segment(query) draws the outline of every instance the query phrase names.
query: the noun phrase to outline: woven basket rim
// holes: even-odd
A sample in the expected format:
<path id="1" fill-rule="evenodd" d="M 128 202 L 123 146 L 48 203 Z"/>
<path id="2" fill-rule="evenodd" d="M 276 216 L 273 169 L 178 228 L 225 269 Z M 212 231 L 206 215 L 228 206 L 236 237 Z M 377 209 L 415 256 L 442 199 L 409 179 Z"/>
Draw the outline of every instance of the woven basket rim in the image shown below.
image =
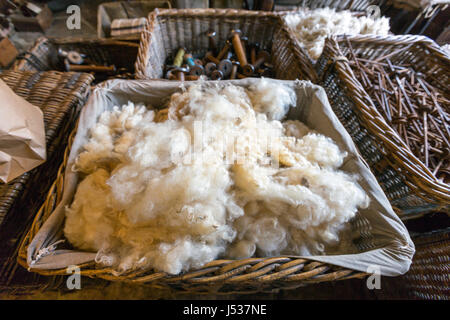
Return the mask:
<path id="1" fill-rule="evenodd" d="M 302 61 L 302 57 L 308 57 L 308 62 L 302 64 L 303 71 L 313 83 L 317 83 L 317 74 L 307 54 L 304 49 L 298 46 L 295 39 L 289 31 L 281 16 L 275 12 L 263 11 L 253 11 L 241 9 L 196 8 L 192 9 L 164 9 L 156 8 L 153 12 L 149 13 L 146 26 L 141 33 L 138 55 L 135 63 L 136 79 L 146 80 L 150 79 L 145 73 L 146 67 L 150 57 L 149 48 L 157 21 L 159 17 L 176 17 L 180 16 L 195 17 L 251 17 L 272 18 L 278 22 L 280 28 L 292 44 L 291 48 L 298 61 Z"/>
<path id="2" fill-rule="evenodd" d="M 413 154 L 397 133 L 391 126 L 387 124 L 380 112 L 374 106 L 371 97 L 365 90 L 362 84 L 355 77 L 349 64 L 347 59 L 341 55 L 339 43 L 346 41 L 355 42 L 367 42 L 374 43 L 378 45 L 389 44 L 413 44 L 417 43 L 424 46 L 440 59 L 444 61 L 450 66 L 450 57 L 442 51 L 438 45 L 432 40 L 425 36 L 411 35 L 404 35 L 400 36 L 390 35 L 386 36 L 364 35 L 358 35 L 352 36 L 341 35 L 331 37 L 327 39 L 325 45 L 331 51 L 333 56 L 328 58 L 328 62 L 335 64 L 336 69 L 338 76 L 344 84 L 349 97 L 358 110 L 358 117 L 368 125 L 367 128 L 375 136 L 383 141 L 383 145 L 395 159 L 395 162 L 388 160 L 391 165 L 398 171 L 399 169 L 409 174 L 401 174 L 407 184 L 416 195 L 422 197 L 421 192 L 431 197 L 445 207 L 450 205 L 450 185 L 438 180 L 418 157 Z"/>
<path id="3" fill-rule="evenodd" d="M 16 270 L 15 255 L 21 244 L 23 238 L 33 220 L 36 213 L 45 200 L 45 196 L 53 183 L 52 179 L 57 176 L 57 171 L 66 147 L 65 142 L 72 130 L 76 119 L 83 104 L 89 92 L 93 76 L 87 73 L 49 71 L 41 72 L 12 70 L 3 70 L 1 78 L 15 93 L 34 105 L 42 111 L 45 123 L 45 134 L 47 154 L 47 159 L 42 165 L 4 185 L 7 189 L 12 182 L 15 190 L 20 190 L 19 193 L 9 194 L 4 217 L 0 223 L 0 230 L 6 231 L 2 234 L 12 241 L 0 255 L 0 274 L 2 279 L 11 279 Z M 24 187 L 17 189 L 14 180 Z M 5 208 L 4 203 L 1 208 Z"/>
<path id="4" fill-rule="evenodd" d="M 372 34 L 364 35 L 359 34 L 357 35 L 335 35 L 329 38 L 334 38 L 338 44 L 339 43 L 348 40 L 355 42 L 372 42 L 380 45 L 385 44 L 406 44 L 417 43 L 422 45 L 426 45 L 432 52 L 438 54 L 440 58 L 449 60 L 448 54 L 441 49 L 441 48 L 435 41 L 428 37 L 423 35 L 415 35 L 411 34 L 401 35 L 395 35 L 391 34 L 385 35 L 370 35 Z"/>

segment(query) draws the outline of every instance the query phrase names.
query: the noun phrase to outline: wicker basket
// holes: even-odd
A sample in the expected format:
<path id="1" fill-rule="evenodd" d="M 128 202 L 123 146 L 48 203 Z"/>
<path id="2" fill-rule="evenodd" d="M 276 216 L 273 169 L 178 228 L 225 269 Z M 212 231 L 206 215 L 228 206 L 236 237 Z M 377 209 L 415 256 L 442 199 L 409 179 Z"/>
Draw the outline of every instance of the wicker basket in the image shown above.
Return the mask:
<path id="1" fill-rule="evenodd" d="M 90 60 L 97 65 L 115 65 L 117 69 L 124 69 L 127 78 L 132 78 L 134 73 L 134 65 L 138 50 L 138 44 L 130 41 L 121 41 L 104 39 L 100 40 L 73 39 L 48 39 L 41 36 L 29 51 L 24 53 L 16 60 L 11 69 L 23 71 L 47 71 L 52 70 L 61 71 L 65 71 L 64 65 L 58 57 L 58 47 L 67 50 L 75 50 L 87 55 Z M 106 80 L 106 75 L 99 74 L 95 74 L 95 82 Z"/>
<path id="2" fill-rule="evenodd" d="M 16 258 L 13 254 L 18 244 L 31 222 L 36 212 L 45 200 L 45 196 L 57 175 L 58 168 L 63 160 L 64 151 L 67 145 L 68 134 L 73 130 L 75 121 L 86 98 L 93 78 L 89 74 L 77 73 L 45 72 L 40 73 L 17 71 L 4 71 L 0 77 L 14 92 L 36 106 L 40 107 L 43 112 L 46 132 L 47 160 L 44 164 L 20 176 L 6 184 L 0 184 L 0 240 L 2 244 L 0 248 L 0 278 L 6 277 L 9 269 L 14 267 Z"/>
<path id="3" fill-rule="evenodd" d="M 262 291 L 276 291 L 280 289 L 291 289 L 313 283 L 366 277 L 367 273 L 321 262 L 319 257 L 313 258 L 293 256 L 278 256 L 263 258 L 252 258 L 237 260 L 215 260 L 198 269 L 175 276 L 153 270 L 142 270 L 120 275 L 110 268 L 101 267 L 93 262 L 81 263 L 81 275 L 108 280 L 162 287 L 183 291 L 201 293 L 248 293 Z M 95 253 L 78 251 L 67 244 L 53 245 L 65 240 L 60 232 L 62 225 L 52 223 L 56 221 L 64 222 L 60 211 L 66 203 L 59 203 L 69 198 L 70 191 L 62 198 L 64 187 L 75 188 L 64 181 L 75 181 L 70 177 L 65 177 L 66 167 L 71 166 L 68 158 L 75 133 L 74 130 L 68 145 L 64 162 L 60 167 L 58 176 L 48 194 L 45 202 L 36 215 L 32 226 L 20 246 L 18 261 L 22 266 L 36 273 L 49 276 L 67 275 L 63 262 L 59 263 L 60 269 L 43 265 L 29 266 L 30 258 L 35 256 L 36 250 L 48 253 L 51 260 L 57 262 L 59 253 L 95 255 Z M 364 186 L 372 192 L 373 207 L 359 213 L 351 223 L 352 231 L 348 233 L 355 246 L 353 253 L 377 252 L 386 249 L 400 260 L 412 254 L 413 249 L 407 239 L 406 228 L 402 231 L 391 229 L 392 225 L 386 223 L 388 216 L 395 220 L 390 212 L 390 207 L 380 188 L 373 188 L 374 178 L 370 176 L 366 166 L 353 158 L 347 162 L 353 168 L 358 167 L 359 173 L 367 179 L 371 179 L 371 187 Z M 110 101 L 112 105 L 120 105 L 124 100 L 144 101 L 147 96 L 155 96 L 154 92 L 159 91 L 158 99 L 166 99 L 169 94 L 179 90 L 180 82 L 154 81 L 124 81 L 117 80 L 98 85 L 90 103 L 94 104 L 101 101 Z M 319 117 L 325 115 L 317 110 L 289 116 L 296 119 L 304 117 L 316 125 L 328 128 L 339 123 L 331 112 L 326 117 L 330 116 L 333 120 L 325 119 L 319 124 Z M 311 92 L 301 88 L 302 83 L 296 83 L 297 92 Z M 248 80 L 233 80 L 240 85 L 250 85 Z M 40 232 L 51 214 L 52 221 Z M 320 97 L 326 99 L 322 88 L 314 87 L 320 90 Z M 45 246 L 34 247 L 36 239 Z M 391 235 L 392 239 L 384 242 L 383 238 Z M 377 215 L 385 214 L 384 218 L 376 220 Z M 316 98 L 302 98 L 302 101 L 310 101 Z M 397 247 L 406 252 L 398 254 Z M 52 228 L 54 236 L 46 232 Z M 348 143 L 353 144 L 348 136 Z M 385 230 L 392 230 L 385 235 Z M 354 258 L 351 263 L 356 265 Z M 33 241 L 33 248 L 29 247 Z M 295 108 L 295 112 L 301 109 Z"/>
<path id="4" fill-rule="evenodd" d="M 228 37 L 232 29 L 240 29 L 249 39 L 249 43 L 257 42 L 263 47 L 271 51 L 272 61 L 275 72 L 275 78 L 288 80 L 299 79 L 316 81 L 317 77 L 314 69 L 308 60 L 303 59 L 304 55 L 296 45 L 283 25 L 281 18 L 275 14 L 269 12 L 228 9 L 180 9 L 162 10 L 157 9 L 149 15 L 149 23 L 141 36 L 138 58 L 136 62 L 136 77 L 140 79 L 154 79 L 163 78 L 164 66 L 168 57 L 173 57 L 180 47 L 184 47 L 195 53 L 206 53 L 208 45 L 207 31 L 212 30 L 216 31 L 218 36 L 217 43 L 222 44 Z"/>
<path id="5" fill-rule="evenodd" d="M 321 1 L 302 1 L 300 7 L 303 8 L 315 9 L 328 7 L 329 8 L 336 9 L 336 11 L 345 10 L 350 10 L 353 16 L 358 17 L 366 15 L 365 10 L 371 5 L 377 5 L 380 1 L 367 0 L 357 1 L 328 0 L 327 0 Z M 299 51 L 302 57 L 301 59 L 309 62 L 311 65 L 315 66 L 316 62 L 309 54 L 307 51 L 299 41 L 294 31 L 291 27 L 288 26 L 284 18 L 287 14 L 295 14 L 295 11 L 279 11 L 278 14 L 283 18 L 283 22 L 291 37 L 299 48 Z"/>
<path id="6" fill-rule="evenodd" d="M 317 64 L 317 69 L 321 79 L 321 83 L 326 90 L 333 109 L 350 134 L 374 173 L 383 189 L 400 216 L 406 219 L 439 209 L 447 210 L 450 206 L 450 186 L 438 180 L 432 173 L 410 150 L 394 130 L 384 120 L 371 99 L 353 73 L 345 57 L 349 52 L 348 42 L 352 46 L 354 54 L 365 59 L 375 59 L 383 56 L 387 53 L 397 51 L 390 58 L 395 65 L 408 64 L 414 66 L 414 70 L 425 74 L 425 79 L 447 96 L 450 73 L 450 60 L 431 39 L 420 36 L 388 36 L 384 37 L 370 36 L 358 36 L 350 37 L 340 36 L 328 39 L 323 53 Z"/>
<path id="7" fill-rule="evenodd" d="M 171 8 L 171 5 L 170 1 L 160 0 L 154 0 L 148 1 L 122 1 L 102 3 L 98 6 L 97 17 L 97 36 L 100 38 L 111 38 L 111 24 L 114 19 L 122 19 L 146 17 L 152 11 L 156 8 Z M 114 36 L 113 39 L 130 40 L 139 40 L 139 35 L 129 35 L 125 36 Z"/>

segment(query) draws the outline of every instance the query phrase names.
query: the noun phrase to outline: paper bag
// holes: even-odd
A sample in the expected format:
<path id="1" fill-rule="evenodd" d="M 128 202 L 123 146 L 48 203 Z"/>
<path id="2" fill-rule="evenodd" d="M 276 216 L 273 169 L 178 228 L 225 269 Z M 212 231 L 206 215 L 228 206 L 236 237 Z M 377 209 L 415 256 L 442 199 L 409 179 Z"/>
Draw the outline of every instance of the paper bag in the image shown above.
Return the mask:
<path id="1" fill-rule="evenodd" d="M 43 115 L 42 111 L 17 95 L 0 79 L 0 181 L 6 183 L 43 163 L 46 159 L 46 150 L 45 131 Z"/>

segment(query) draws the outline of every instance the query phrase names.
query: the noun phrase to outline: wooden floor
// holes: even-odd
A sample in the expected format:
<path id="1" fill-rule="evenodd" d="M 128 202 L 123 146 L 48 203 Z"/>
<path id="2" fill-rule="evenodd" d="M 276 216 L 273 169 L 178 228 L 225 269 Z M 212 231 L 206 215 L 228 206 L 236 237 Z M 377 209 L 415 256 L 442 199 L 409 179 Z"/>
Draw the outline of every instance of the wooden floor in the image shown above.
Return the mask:
<path id="1" fill-rule="evenodd" d="M 84 278 L 81 279 L 81 290 L 53 290 L 41 292 L 35 292 L 31 294 L 25 289 L 19 290 L 8 290 L 9 292 L 0 293 L 0 299 L 63 299 L 67 300 L 74 299 L 99 300 L 108 299 L 196 299 L 210 299 L 214 300 L 221 299 L 229 300 L 246 299 L 256 300 L 299 299 L 313 300 L 328 299 L 396 299 L 407 299 L 408 297 L 406 293 L 399 292 L 393 293 L 390 279 L 381 279 L 381 289 L 377 290 L 371 290 L 367 289 L 365 280 L 349 280 L 341 282 L 324 284 L 318 284 L 292 290 L 283 290 L 277 293 L 263 293 L 244 295 L 235 294 L 231 295 L 196 295 L 139 286 L 127 285 L 119 283 L 110 283 L 108 286 L 100 285 L 95 286 L 87 284 L 88 288 L 83 288 Z M 386 285 L 387 290 L 382 287 Z"/>

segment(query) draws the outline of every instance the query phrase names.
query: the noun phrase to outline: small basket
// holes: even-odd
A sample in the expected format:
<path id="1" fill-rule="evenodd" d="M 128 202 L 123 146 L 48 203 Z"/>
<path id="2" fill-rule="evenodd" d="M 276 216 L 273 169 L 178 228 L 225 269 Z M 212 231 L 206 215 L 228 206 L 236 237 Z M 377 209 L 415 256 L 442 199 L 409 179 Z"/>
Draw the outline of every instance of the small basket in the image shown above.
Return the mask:
<path id="1" fill-rule="evenodd" d="M 249 44 L 257 42 L 263 47 L 270 51 L 275 73 L 275 78 L 287 80 L 301 79 L 315 82 L 317 78 L 315 70 L 308 60 L 304 59 L 298 48 L 283 25 L 281 17 L 271 12 L 228 9 L 178 9 L 164 10 L 155 9 L 149 16 L 149 22 L 144 32 L 142 31 L 138 57 L 136 64 L 136 78 L 141 79 L 163 79 L 164 66 L 168 57 L 174 56 L 179 47 L 184 47 L 195 53 L 206 53 L 208 46 L 207 32 L 212 30 L 217 32 L 217 43 L 223 45 L 233 29 L 240 29 L 243 35 L 247 36 Z"/>
<path id="2" fill-rule="evenodd" d="M 40 37 L 29 51 L 24 53 L 16 60 L 11 69 L 22 71 L 47 71 L 51 70 L 60 71 L 65 71 L 64 65 L 58 55 L 58 49 L 69 50 L 75 50 L 88 56 L 91 61 L 98 65 L 115 65 L 116 69 L 122 68 L 126 70 L 127 78 L 132 78 L 134 74 L 134 65 L 138 51 L 138 44 L 134 42 L 105 39 L 88 40 L 84 39 L 48 39 L 44 37 Z M 96 82 L 104 80 L 104 76 L 96 77 Z"/>
<path id="3" fill-rule="evenodd" d="M 450 186 L 438 180 L 426 166 L 412 153 L 393 128 L 384 121 L 383 117 L 374 105 L 374 102 L 354 75 L 346 57 L 350 52 L 348 42 L 352 46 L 354 54 L 365 59 L 375 59 L 390 53 L 394 54 L 389 58 L 397 65 L 408 64 L 412 65 L 415 71 L 423 73 L 426 80 L 447 96 L 450 73 L 450 59 L 432 40 L 421 36 L 355 36 L 351 37 L 339 36 L 327 39 L 323 54 L 317 64 L 317 68 L 321 83 L 327 92 L 328 97 L 334 111 L 354 140 L 362 155 L 368 163 L 395 209 L 402 219 L 416 217 L 431 211 L 448 209 L 450 205 Z"/>
<path id="4" fill-rule="evenodd" d="M 72 142 L 86 134 L 93 116 L 92 108 L 119 105 L 129 100 L 138 101 L 159 105 L 172 93 L 179 92 L 181 86 L 188 86 L 192 84 L 175 81 L 135 81 L 113 80 L 98 85 L 84 109 L 86 113 L 82 115 L 78 134 L 74 131 L 69 141 L 63 163 L 59 169 L 58 176 L 48 194 L 45 202 L 36 215 L 32 226 L 24 238 L 19 250 L 18 263 L 30 271 L 49 276 L 66 275 L 66 260 L 62 260 L 62 255 L 67 254 L 72 264 L 79 264 L 81 271 L 81 275 L 115 281 L 167 288 L 188 292 L 203 293 L 248 293 L 264 291 L 269 292 L 285 289 L 291 289 L 308 284 L 367 277 L 365 262 L 374 260 L 378 264 L 383 264 L 383 273 L 393 276 L 406 272 L 414 252 L 414 248 L 406 230 L 394 213 L 370 171 L 357 155 L 352 141 L 330 109 L 323 89 L 308 82 L 296 82 L 292 84 L 295 88 L 301 104 L 291 110 L 288 119 L 301 119 L 320 131 L 330 130 L 352 155 L 346 162 L 347 169 L 360 175 L 366 181 L 362 183 L 373 201 L 370 207 L 359 212 L 351 223 L 352 231 L 347 234 L 352 240 L 354 247 L 347 254 L 309 257 L 295 256 L 280 256 L 231 260 L 215 260 L 198 269 L 189 271 L 176 276 L 153 270 L 139 270 L 124 274 L 117 274 L 110 268 L 96 265 L 94 261 L 95 253 L 79 251 L 66 244 L 57 245 L 65 241 L 62 230 L 65 213 L 63 208 L 69 204 L 70 195 L 75 189 L 77 179 L 72 171 L 73 157 L 80 149 L 79 140 Z M 236 85 L 248 87 L 258 79 L 231 80 Z M 211 86 L 223 84 L 226 80 L 204 83 Z M 47 261 L 52 261 L 57 264 L 50 265 Z"/>
<path id="5" fill-rule="evenodd" d="M 47 156 L 47 161 L 41 165 L 6 184 L 0 184 L 0 240 L 2 244 L 0 251 L 0 279 L 5 277 L 8 269 L 4 263 L 10 264 L 15 263 L 15 259 L 12 255 L 23 237 L 35 214 L 44 201 L 47 193 L 57 175 L 58 168 L 63 160 L 64 151 L 67 145 L 67 139 L 74 126 L 80 110 L 86 100 L 93 77 L 86 73 L 36 72 L 13 71 L 9 70 L 0 74 L 0 78 L 17 94 L 43 111 L 46 134 Z"/>
<path id="6" fill-rule="evenodd" d="M 100 38 L 111 38 L 111 24 L 114 19 L 124 19 L 145 17 L 156 8 L 166 8 L 170 9 L 171 5 L 170 1 L 160 0 L 154 0 L 148 1 L 121 1 L 102 3 L 98 6 L 97 17 L 97 36 Z M 129 40 L 139 40 L 139 34 L 132 35 L 113 36 L 114 39 Z"/>

